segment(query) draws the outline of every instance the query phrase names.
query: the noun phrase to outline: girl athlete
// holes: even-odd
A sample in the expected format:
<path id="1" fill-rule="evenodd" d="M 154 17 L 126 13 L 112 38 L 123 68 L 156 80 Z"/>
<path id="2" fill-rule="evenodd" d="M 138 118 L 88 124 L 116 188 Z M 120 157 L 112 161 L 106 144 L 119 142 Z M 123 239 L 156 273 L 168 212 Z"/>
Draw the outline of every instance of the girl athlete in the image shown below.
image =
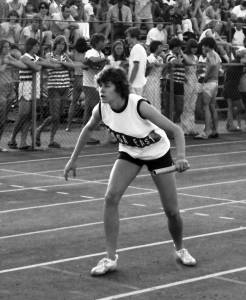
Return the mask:
<path id="1" fill-rule="evenodd" d="M 185 158 L 185 141 L 183 132 L 179 127 L 165 117 L 146 100 L 135 94 L 129 94 L 129 84 L 124 70 L 120 68 L 110 67 L 104 68 L 98 76 L 97 81 L 99 86 L 100 102 L 94 109 L 91 118 L 82 130 L 70 159 L 66 165 L 64 171 L 64 176 L 67 181 L 70 170 L 76 175 L 76 161 L 80 152 L 86 143 L 95 126 L 102 120 L 110 132 L 119 141 L 119 155 L 112 169 L 105 197 L 104 218 L 104 226 L 106 237 L 107 257 L 102 259 L 91 271 L 91 275 L 102 275 L 108 272 L 113 271 L 117 268 L 118 255 L 116 254 L 118 233 L 119 233 L 119 217 L 118 208 L 120 200 L 124 192 L 140 171 L 143 165 L 146 165 L 150 171 L 160 168 L 171 166 L 173 163 L 170 152 L 170 143 L 165 132 L 168 131 L 174 135 L 177 149 L 177 157 L 175 165 L 179 172 L 185 171 L 189 166 L 188 162 Z M 169 230 L 174 242 L 176 255 L 181 262 L 185 265 L 195 266 L 196 261 L 183 246 L 182 239 L 182 222 L 178 207 L 176 187 L 174 174 L 164 174 L 162 173 L 152 177 L 158 189 L 163 207 L 168 219 L 168 224 Z"/>

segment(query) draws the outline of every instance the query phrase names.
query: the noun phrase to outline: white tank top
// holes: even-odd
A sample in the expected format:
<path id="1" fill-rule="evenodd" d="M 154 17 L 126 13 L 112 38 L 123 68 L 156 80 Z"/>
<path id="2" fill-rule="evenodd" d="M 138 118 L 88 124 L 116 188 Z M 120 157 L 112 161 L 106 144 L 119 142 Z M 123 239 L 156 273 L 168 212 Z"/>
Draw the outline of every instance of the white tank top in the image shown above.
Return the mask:
<path id="1" fill-rule="evenodd" d="M 130 94 L 126 105 L 122 111 L 116 112 L 112 110 L 109 104 L 100 102 L 99 107 L 102 120 L 112 135 L 116 138 L 119 143 L 119 151 L 123 151 L 135 158 L 146 160 L 151 160 L 159 158 L 166 154 L 170 148 L 170 142 L 164 130 L 161 129 L 147 119 L 143 119 L 139 113 L 138 107 L 142 101 L 147 101 L 140 96 L 134 94 Z"/>

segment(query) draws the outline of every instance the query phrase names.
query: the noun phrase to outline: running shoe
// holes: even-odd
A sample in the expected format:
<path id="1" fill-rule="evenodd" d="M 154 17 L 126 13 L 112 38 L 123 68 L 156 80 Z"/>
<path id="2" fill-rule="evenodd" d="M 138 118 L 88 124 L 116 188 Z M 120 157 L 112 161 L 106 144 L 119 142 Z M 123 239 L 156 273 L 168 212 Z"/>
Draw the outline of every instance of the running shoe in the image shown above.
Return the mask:
<path id="1" fill-rule="evenodd" d="M 97 265 L 93 268 L 92 267 L 91 274 L 93 276 L 98 276 L 103 275 L 109 272 L 115 271 L 117 268 L 118 255 L 115 255 L 115 260 L 112 260 L 108 258 L 104 258 L 99 261 Z"/>
<path id="2" fill-rule="evenodd" d="M 177 257 L 183 265 L 190 266 L 195 266 L 197 262 L 195 258 L 191 256 L 191 255 L 188 251 L 187 249 L 183 248 L 181 249 L 177 251 L 176 250 L 176 255 Z"/>

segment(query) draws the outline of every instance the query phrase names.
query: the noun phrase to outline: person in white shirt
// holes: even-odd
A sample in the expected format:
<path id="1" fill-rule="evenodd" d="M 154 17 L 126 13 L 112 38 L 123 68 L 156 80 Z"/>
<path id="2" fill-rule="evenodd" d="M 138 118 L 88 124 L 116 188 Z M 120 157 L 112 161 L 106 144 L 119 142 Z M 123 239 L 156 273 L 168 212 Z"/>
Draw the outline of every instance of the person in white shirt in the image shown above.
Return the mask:
<path id="1" fill-rule="evenodd" d="M 167 44 L 167 34 L 168 36 L 166 29 L 165 30 L 163 23 L 164 25 L 164 19 L 162 18 L 157 18 L 155 22 L 156 26 L 157 27 L 152 28 L 148 31 L 146 41 L 146 45 L 149 46 L 152 41 L 159 41 L 163 43 L 163 44 Z"/>
<path id="2" fill-rule="evenodd" d="M 232 46 L 236 47 L 237 48 L 242 47 L 244 46 L 244 42 L 245 36 L 242 25 L 243 21 L 243 19 L 242 18 L 238 18 L 237 22 L 235 25 L 235 31 L 232 37 Z"/>
<path id="3" fill-rule="evenodd" d="M 131 48 L 129 59 L 129 69 L 128 76 L 129 80 L 132 90 L 132 92 L 138 95 L 142 95 L 143 91 L 143 89 L 146 83 L 146 79 L 145 75 L 147 62 L 147 54 L 145 48 L 140 44 L 139 39 L 141 31 L 136 27 L 131 27 L 126 30 L 126 37 L 128 44 Z"/>
<path id="4" fill-rule="evenodd" d="M 99 33 L 96 33 L 92 35 L 90 42 L 92 49 L 88 50 L 85 54 L 85 64 L 89 67 L 83 70 L 83 84 L 85 97 L 85 101 L 83 121 L 83 126 L 87 123 L 91 116 L 93 108 L 97 105 L 100 100 L 95 77 L 103 68 L 107 62 L 107 59 L 102 51 L 105 46 L 105 36 Z M 91 138 L 88 142 L 88 144 L 98 144 L 99 141 Z"/>
<path id="5" fill-rule="evenodd" d="M 246 17 L 246 1 L 244 0 L 242 0 L 240 4 L 241 5 L 237 5 L 231 10 L 231 14 L 232 20 L 236 21 L 238 18 L 242 18 L 245 19 Z"/>

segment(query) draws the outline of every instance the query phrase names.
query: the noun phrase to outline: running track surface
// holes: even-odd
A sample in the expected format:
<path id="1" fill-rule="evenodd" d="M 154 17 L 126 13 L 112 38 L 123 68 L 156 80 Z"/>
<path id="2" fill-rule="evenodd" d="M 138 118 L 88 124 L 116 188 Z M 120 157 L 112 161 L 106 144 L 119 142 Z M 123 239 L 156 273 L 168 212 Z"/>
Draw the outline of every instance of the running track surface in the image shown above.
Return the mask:
<path id="1" fill-rule="evenodd" d="M 137 299 L 144 300 L 148 299 L 225 300 L 244 300 L 246 293 L 246 200 L 245 196 L 246 174 L 246 134 L 224 135 L 220 139 L 198 142 L 187 140 L 187 157 L 192 168 L 184 174 L 177 174 L 177 183 L 180 207 L 184 224 L 185 245 L 198 260 L 198 265 L 194 268 L 186 268 L 175 261 L 172 245 L 156 189 L 146 169 L 142 171 L 128 189 L 121 202 L 120 209 L 121 226 L 119 240 L 119 267 L 118 271 L 103 277 L 95 278 L 90 277 L 89 271 L 105 253 L 102 217 L 104 195 L 110 170 L 117 155 L 115 147 L 87 147 L 78 160 L 78 173 L 76 178 L 65 182 L 63 176 L 63 168 L 70 154 L 70 151 L 40 152 L 19 152 L 1 153 L 0 164 L 0 220 L 1 224 L 0 243 L 0 300 L 48 300 Z"/>

